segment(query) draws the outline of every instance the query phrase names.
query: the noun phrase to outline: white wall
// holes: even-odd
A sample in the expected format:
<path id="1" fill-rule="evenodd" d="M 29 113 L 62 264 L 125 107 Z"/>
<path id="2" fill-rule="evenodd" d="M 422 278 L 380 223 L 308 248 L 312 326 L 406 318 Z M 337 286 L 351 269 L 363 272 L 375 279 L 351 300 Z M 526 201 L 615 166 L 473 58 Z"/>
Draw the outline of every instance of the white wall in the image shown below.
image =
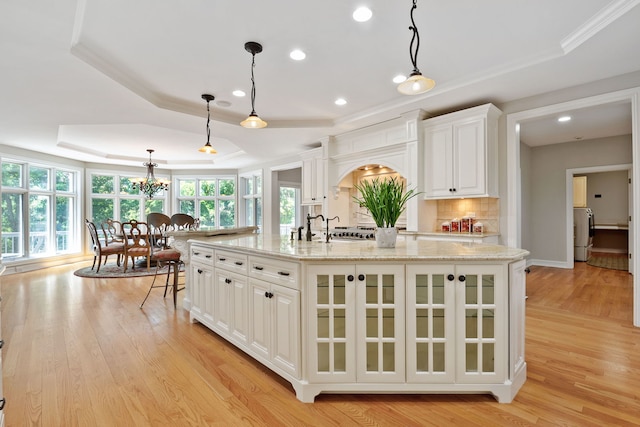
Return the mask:
<path id="1" fill-rule="evenodd" d="M 587 206 L 593 210 L 595 216 L 596 224 L 627 224 L 629 212 L 628 187 L 628 170 L 619 170 L 621 171 L 602 172 L 585 174 L 587 178 Z"/>
<path id="2" fill-rule="evenodd" d="M 530 194 L 523 194 L 523 208 L 528 198 L 528 224 L 523 223 L 523 230 L 528 227 L 528 232 L 523 234 L 522 246 L 530 251 L 532 259 L 541 260 L 549 264 L 566 262 L 566 240 L 567 236 L 566 223 L 566 170 L 575 168 L 621 164 L 628 163 L 631 158 L 631 135 L 550 145 L 530 148 Z M 523 240 L 527 234 L 527 241 Z M 523 220 L 525 216 L 523 209 Z"/>

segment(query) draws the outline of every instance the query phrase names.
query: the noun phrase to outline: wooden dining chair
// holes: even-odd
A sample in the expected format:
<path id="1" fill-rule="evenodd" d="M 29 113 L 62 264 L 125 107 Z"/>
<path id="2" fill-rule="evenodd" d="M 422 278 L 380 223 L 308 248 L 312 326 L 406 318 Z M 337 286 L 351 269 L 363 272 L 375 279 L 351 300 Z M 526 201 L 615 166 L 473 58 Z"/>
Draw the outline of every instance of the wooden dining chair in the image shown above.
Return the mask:
<path id="1" fill-rule="evenodd" d="M 150 241 L 154 251 L 157 249 L 164 249 L 168 247 L 166 232 L 172 228 L 171 218 L 167 215 L 157 212 L 147 214 L 147 222 L 150 232 Z"/>
<path id="2" fill-rule="evenodd" d="M 96 260 L 97 264 L 96 272 L 99 272 L 102 262 L 103 256 L 105 265 L 109 255 L 118 255 L 118 267 L 120 264 L 120 256 L 125 254 L 125 244 L 122 242 L 110 242 L 106 237 L 104 242 L 101 241 L 96 225 L 87 219 L 85 219 L 85 223 L 89 232 L 92 242 L 92 250 L 94 254 L 94 258 L 92 267 L 92 271 L 96 266 Z"/>
<path id="3" fill-rule="evenodd" d="M 195 223 L 195 218 L 190 215 L 183 213 L 176 213 L 171 216 L 171 222 L 175 230 L 187 230 L 192 229 Z"/>
<path id="4" fill-rule="evenodd" d="M 130 221 L 122 223 L 123 231 L 125 238 L 125 254 L 124 271 L 127 271 L 129 258 L 131 258 L 132 264 L 132 269 L 135 269 L 135 258 L 142 257 L 146 257 L 147 271 L 150 271 L 150 263 L 152 252 L 149 236 L 149 228 L 146 222 L 141 222 L 134 220 L 130 220 Z"/>

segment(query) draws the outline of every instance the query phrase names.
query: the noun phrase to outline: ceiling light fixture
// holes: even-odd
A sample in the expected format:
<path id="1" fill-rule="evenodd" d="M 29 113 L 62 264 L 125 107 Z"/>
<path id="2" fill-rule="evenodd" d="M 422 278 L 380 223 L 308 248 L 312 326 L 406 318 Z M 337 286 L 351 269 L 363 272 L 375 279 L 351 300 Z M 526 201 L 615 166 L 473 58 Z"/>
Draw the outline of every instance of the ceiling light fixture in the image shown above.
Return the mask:
<path id="1" fill-rule="evenodd" d="M 372 11 L 368 8 L 363 6 L 358 8 L 353 12 L 352 16 L 355 21 L 360 22 L 365 22 L 372 18 Z"/>
<path id="2" fill-rule="evenodd" d="M 210 141 L 210 110 L 209 103 L 215 99 L 214 95 L 206 94 L 202 94 L 202 98 L 207 102 L 207 122 L 206 127 L 207 139 L 205 145 L 201 147 L 198 151 L 209 154 L 217 154 L 217 151 L 211 146 Z"/>
<path id="3" fill-rule="evenodd" d="M 296 49 L 290 52 L 290 58 L 297 61 L 300 61 L 306 58 L 306 54 L 301 50 L 300 49 Z"/>
<path id="4" fill-rule="evenodd" d="M 251 79 L 252 84 L 251 97 L 251 101 L 252 111 L 248 117 L 240 123 L 242 127 L 253 129 L 263 128 L 267 126 L 267 122 L 261 119 L 260 118 L 255 111 L 255 93 L 256 95 L 254 75 L 255 61 L 255 55 L 263 51 L 262 45 L 256 42 L 245 42 L 245 50 L 252 54 Z"/>
<path id="5" fill-rule="evenodd" d="M 132 186 L 134 190 L 138 189 L 150 199 L 154 198 L 154 195 L 163 190 L 167 190 L 171 181 L 156 178 L 154 172 L 154 168 L 158 166 L 157 163 L 152 162 L 151 155 L 154 151 L 153 149 L 148 149 L 146 150 L 149 154 L 149 161 L 142 164 L 147 167 L 147 173 L 146 178 L 136 178 L 132 179 Z"/>
<path id="6" fill-rule="evenodd" d="M 414 10 L 417 8 L 417 0 L 413 0 L 413 4 L 410 13 L 412 26 L 408 27 L 413 33 L 409 48 L 410 56 L 413 67 L 413 71 L 408 78 L 397 86 L 397 90 L 401 93 L 407 95 L 414 95 L 424 93 L 432 89 L 435 85 L 435 81 L 422 75 L 417 66 L 417 58 L 419 49 L 420 41 L 418 30 L 413 17 Z M 414 42 L 415 44 L 415 51 L 414 48 Z"/>
<path id="7" fill-rule="evenodd" d="M 571 120 L 571 116 L 562 116 L 558 118 L 557 121 L 562 123 L 563 122 L 567 122 Z"/>

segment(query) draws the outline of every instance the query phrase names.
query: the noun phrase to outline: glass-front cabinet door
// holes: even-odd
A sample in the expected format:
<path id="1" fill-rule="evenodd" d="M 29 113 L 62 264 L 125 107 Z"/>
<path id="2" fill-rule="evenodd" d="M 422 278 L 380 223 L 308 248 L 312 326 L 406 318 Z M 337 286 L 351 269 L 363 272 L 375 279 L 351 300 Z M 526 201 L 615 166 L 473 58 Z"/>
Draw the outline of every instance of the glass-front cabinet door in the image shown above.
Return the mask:
<path id="1" fill-rule="evenodd" d="M 358 265 L 356 269 L 356 292 L 357 382 L 405 382 L 405 321 L 404 266 L 390 265 Z"/>
<path id="2" fill-rule="evenodd" d="M 407 265 L 407 382 L 418 383 L 452 383 L 455 379 L 455 285 L 455 265 Z"/>
<path id="3" fill-rule="evenodd" d="M 356 290 L 355 269 L 353 265 L 313 265 L 308 267 L 308 294 L 309 320 L 308 377 L 311 382 L 355 382 L 356 378 L 355 366 L 356 362 L 355 339 L 355 294 Z"/>
<path id="4" fill-rule="evenodd" d="M 457 352 L 458 358 L 456 380 L 460 382 L 477 383 L 502 382 L 505 378 L 507 331 L 508 333 L 506 309 L 508 298 L 505 282 L 507 273 L 502 266 L 488 265 L 458 265 L 456 269 L 456 288 Z"/>

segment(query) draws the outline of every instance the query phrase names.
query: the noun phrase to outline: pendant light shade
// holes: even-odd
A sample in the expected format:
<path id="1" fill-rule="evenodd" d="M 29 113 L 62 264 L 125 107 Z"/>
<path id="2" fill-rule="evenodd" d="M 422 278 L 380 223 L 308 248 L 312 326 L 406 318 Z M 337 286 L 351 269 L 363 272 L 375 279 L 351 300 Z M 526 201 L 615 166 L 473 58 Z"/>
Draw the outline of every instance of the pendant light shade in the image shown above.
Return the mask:
<path id="1" fill-rule="evenodd" d="M 435 86 L 435 81 L 422 75 L 417 66 L 417 59 L 420 43 L 420 39 L 417 27 L 415 23 L 413 15 L 414 11 L 417 7 L 417 0 L 413 0 L 413 4 L 410 11 L 411 25 L 409 28 L 413 33 L 409 49 L 413 70 L 408 78 L 397 86 L 397 90 L 402 94 L 407 95 L 415 95 L 427 92 Z"/>
<path id="2" fill-rule="evenodd" d="M 210 141 L 210 110 L 209 103 L 215 99 L 214 95 L 204 94 L 203 93 L 202 97 L 207 103 L 207 121 L 206 128 L 207 138 L 206 142 L 198 151 L 209 154 L 217 154 L 217 151 L 211 146 Z"/>
<path id="3" fill-rule="evenodd" d="M 267 122 L 261 119 L 255 111 L 255 95 L 256 95 L 254 74 L 255 62 L 255 55 L 263 51 L 262 45 L 256 42 L 247 42 L 245 45 L 245 50 L 252 54 L 251 79 L 252 84 L 251 97 L 251 102 L 252 110 L 248 117 L 240 123 L 242 127 L 253 129 L 263 128 L 267 126 Z"/>

